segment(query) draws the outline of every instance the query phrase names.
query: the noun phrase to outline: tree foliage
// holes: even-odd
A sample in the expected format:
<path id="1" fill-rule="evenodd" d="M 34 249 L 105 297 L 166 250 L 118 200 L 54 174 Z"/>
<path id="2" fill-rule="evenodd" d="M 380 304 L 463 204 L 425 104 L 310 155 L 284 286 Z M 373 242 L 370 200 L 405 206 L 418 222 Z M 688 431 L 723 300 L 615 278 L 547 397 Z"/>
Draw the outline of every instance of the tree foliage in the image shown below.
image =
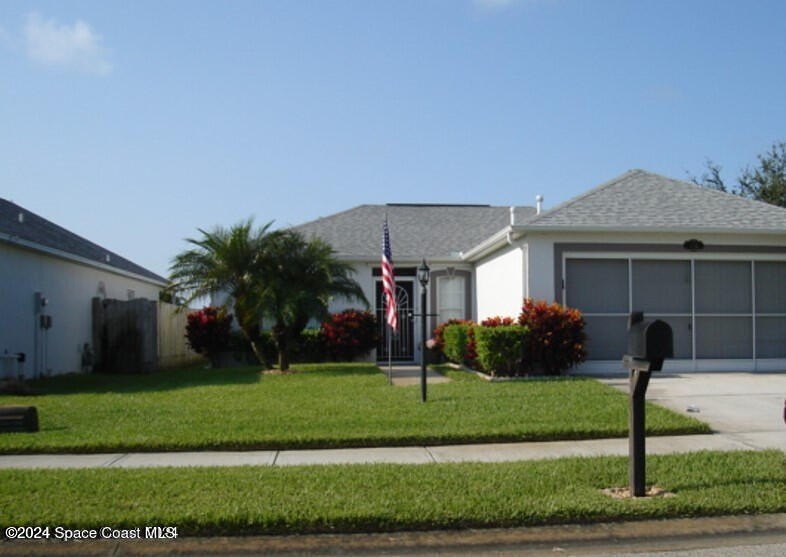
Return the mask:
<path id="1" fill-rule="evenodd" d="M 705 171 L 699 176 L 690 176 L 691 181 L 697 184 L 721 191 L 733 193 L 750 199 L 754 199 L 786 208 L 786 142 L 775 142 L 768 151 L 757 156 L 757 163 L 742 170 L 737 178 L 736 183 L 728 187 L 721 175 L 722 167 L 710 159 L 705 160 Z"/>
<path id="2" fill-rule="evenodd" d="M 285 230 L 274 236 L 269 245 L 268 258 L 270 262 L 261 292 L 261 302 L 267 316 L 273 321 L 272 334 L 279 353 L 279 365 L 282 370 L 288 369 L 291 344 L 305 328 L 311 319 L 323 320 L 328 314 L 329 301 L 333 297 L 343 297 L 349 300 L 360 300 L 368 308 L 368 302 L 360 286 L 352 277 L 354 271 L 351 265 L 337 259 L 331 246 L 320 239 L 307 240 L 299 233 L 293 230 Z"/>
<path id="3" fill-rule="evenodd" d="M 251 219 L 228 228 L 218 227 L 211 231 L 199 230 L 202 238 L 186 240 L 194 247 L 176 255 L 171 267 L 172 290 L 184 293 L 186 302 L 223 292 L 230 297 L 238 324 L 260 362 L 267 363 L 260 347 L 260 329 L 264 317 L 272 324 L 271 333 L 279 355 L 279 364 L 282 370 L 288 369 L 292 345 L 311 319 L 322 320 L 327 314 L 328 304 L 332 296 L 340 296 L 368 303 L 359 285 L 352 277 L 354 270 L 350 265 L 337 259 L 331 246 L 318 239 L 307 240 L 295 230 L 268 231 L 272 223 L 256 229 Z"/>
<path id="4" fill-rule="evenodd" d="M 251 219 L 228 228 L 217 227 L 210 231 L 198 229 L 202 236 L 197 239 L 190 238 L 185 240 L 194 247 L 176 255 L 170 268 L 171 287 L 173 291 L 182 293 L 187 304 L 195 300 L 223 293 L 231 298 L 236 319 L 243 334 L 261 363 L 267 363 L 259 344 L 260 322 L 262 311 L 260 293 L 261 281 L 269 264 L 266 256 L 273 234 L 269 230 L 272 222 L 256 229 Z"/>

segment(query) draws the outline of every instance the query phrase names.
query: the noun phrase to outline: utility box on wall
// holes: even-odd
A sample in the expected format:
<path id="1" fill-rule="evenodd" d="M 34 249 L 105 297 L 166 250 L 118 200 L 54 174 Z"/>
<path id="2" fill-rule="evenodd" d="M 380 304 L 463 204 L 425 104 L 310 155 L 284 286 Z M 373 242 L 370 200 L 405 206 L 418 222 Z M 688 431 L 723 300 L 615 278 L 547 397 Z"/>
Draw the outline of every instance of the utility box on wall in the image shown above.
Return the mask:
<path id="1" fill-rule="evenodd" d="M 94 365 L 94 371 L 110 373 L 150 373 L 156 371 L 158 359 L 157 339 L 158 335 L 156 302 L 144 299 L 124 300 L 92 298 Z"/>

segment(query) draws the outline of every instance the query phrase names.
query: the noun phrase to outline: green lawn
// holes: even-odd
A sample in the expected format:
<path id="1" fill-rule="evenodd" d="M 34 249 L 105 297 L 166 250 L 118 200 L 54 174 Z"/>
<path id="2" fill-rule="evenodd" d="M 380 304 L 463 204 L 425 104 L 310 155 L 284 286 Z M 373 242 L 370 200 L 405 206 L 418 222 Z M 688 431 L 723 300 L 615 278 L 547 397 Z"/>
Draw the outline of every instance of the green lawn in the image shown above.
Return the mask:
<path id="1" fill-rule="evenodd" d="M 429 403 L 420 403 L 418 387 L 390 387 L 375 366 L 366 364 L 297 364 L 302 373 L 287 375 L 261 375 L 256 368 L 218 370 L 190 369 L 146 375 L 81 375 L 50 378 L 35 385 L 41 396 L 31 397 L 0 396 L 0 404 L 32 404 L 38 407 L 41 432 L 0 435 L 0 453 L 181 450 L 190 449 L 269 449 L 431 444 L 475 442 L 601 438 L 627 435 L 627 396 L 592 379 L 578 378 L 502 383 L 469 380 L 429 386 Z M 650 404 L 647 413 L 649 435 L 708 432 L 706 424 Z"/>
<path id="2" fill-rule="evenodd" d="M 131 527 L 150 525 L 177 526 L 179 535 L 373 531 L 384 530 L 488 527 L 738 514 L 786 512 L 783 452 L 772 451 L 651 456 L 648 460 L 648 480 L 675 496 L 615 501 L 600 490 L 627 484 L 627 459 L 617 457 L 575 458 L 546 461 L 487 464 L 365 465 L 342 466 L 200 468 L 172 469 L 0 470 L 0 505 L 6 525 L 60 525 L 72 528 L 92 528 L 100 526 Z"/>

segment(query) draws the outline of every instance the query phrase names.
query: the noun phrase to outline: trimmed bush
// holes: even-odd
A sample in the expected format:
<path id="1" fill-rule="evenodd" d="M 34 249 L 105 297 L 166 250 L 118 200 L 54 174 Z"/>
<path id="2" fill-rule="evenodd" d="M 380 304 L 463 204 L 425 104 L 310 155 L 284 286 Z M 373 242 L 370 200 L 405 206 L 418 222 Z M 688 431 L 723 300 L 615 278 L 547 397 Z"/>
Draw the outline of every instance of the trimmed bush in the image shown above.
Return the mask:
<path id="1" fill-rule="evenodd" d="M 449 326 L 457 324 L 462 325 L 472 325 L 476 324 L 472 320 L 456 319 L 451 319 L 442 323 L 435 328 L 433 332 L 433 349 L 444 352 L 444 329 Z"/>
<path id="2" fill-rule="evenodd" d="M 518 321 L 520 325 L 527 327 L 529 331 L 524 342 L 524 366 L 531 371 L 541 371 L 548 375 L 557 375 L 586 360 L 584 324 L 580 311 L 555 303 L 549 304 L 544 301 L 536 301 L 526 298 Z"/>
<path id="3" fill-rule="evenodd" d="M 522 373 L 522 358 L 525 339 L 528 332 L 527 327 L 518 325 L 500 325 L 498 326 L 480 326 L 473 328 L 477 345 L 477 357 L 478 363 L 482 369 L 495 376 L 514 376 Z"/>
<path id="4" fill-rule="evenodd" d="M 376 346 L 377 338 L 377 329 L 375 316 L 371 312 L 350 309 L 337 313 L 331 314 L 327 320 L 321 324 L 321 332 L 324 342 L 324 347 L 328 355 L 335 361 L 351 361 L 367 353 Z"/>
<path id="5" fill-rule="evenodd" d="M 443 352 L 448 360 L 454 363 L 460 364 L 464 361 L 466 353 L 467 337 L 467 330 L 468 326 L 456 323 L 448 325 L 442 330 L 443 338 Z"/>
<path id="6" fill-rule="evenodd" d="M 465 364 L 471 367 L 475 365 L 477 358 L 475 337 L 474 334 L 475 325 L 471 322 L 460 323 L 452 324 L 445 327 L 443 332 L 444 340 L 444 345 L 443 352 L 449 361 L 459 364 Z"/>
<path id="7" fill-rule="evenodd" d="M 227 313 L 225 308 L 206 306 L 201 310 L 190 312 L 187 316 L 186 332 L 185 336 L 190 347 L 196 352 L 205 356 L 214 361 L 219 353 L 228 349 L 230 345 L 230 333 L 233 316 Z"/>

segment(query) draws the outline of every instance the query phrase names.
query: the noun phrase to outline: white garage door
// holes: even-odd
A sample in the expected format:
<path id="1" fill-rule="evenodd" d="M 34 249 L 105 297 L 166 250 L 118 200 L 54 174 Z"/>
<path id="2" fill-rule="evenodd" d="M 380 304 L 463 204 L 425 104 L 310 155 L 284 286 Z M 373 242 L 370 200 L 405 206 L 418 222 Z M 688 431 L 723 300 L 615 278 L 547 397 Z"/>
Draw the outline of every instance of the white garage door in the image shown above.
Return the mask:
<path id="1" fill-rule="evenodd" d="M 786 263 L 774 261 L 667 260 L 624 258 L 587 258 L 566 258 L 565 267 L 565 303 L 584 312 L 586 323 L 588 357 L 592 360 L 619 360 L 625 351 L 627 342 L 626 328 L 629 311 L 644 311 L 648 318 L 659 318 L 669 323 L 674 331 L 675 359 L 751 359 L 786 358 Z"/>

